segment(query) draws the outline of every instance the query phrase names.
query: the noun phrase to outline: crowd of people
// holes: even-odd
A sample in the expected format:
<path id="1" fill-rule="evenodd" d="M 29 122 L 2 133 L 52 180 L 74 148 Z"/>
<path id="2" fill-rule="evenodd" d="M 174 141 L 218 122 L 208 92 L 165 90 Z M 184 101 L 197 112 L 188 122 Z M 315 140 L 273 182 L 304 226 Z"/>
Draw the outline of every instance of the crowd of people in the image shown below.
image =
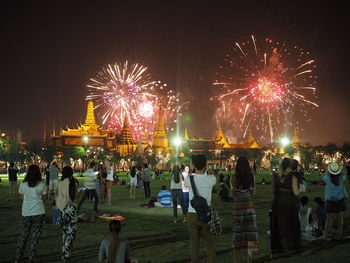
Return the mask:
<path id="1" fill-rule="evenodd" d="M 279 257 L 299 253 L 306 256 L 310 251 L 301 251 L 300 241 L 305 233 L 309 232 L 320 240 L 328 240 L 330 233 L 334 233 L 336 239 L 342 239 L 343 221 L 343 214 L 346 209 L 347 193 L 341 167 L 336 163 L 330 163 L 322 178 L 325 186 L 325 198 L 318 197 L 314 198 L 315 208 L 309 207 L 309 198 L 305 196 L 299 197 L 302 183 L 298 169 L 301 167 L 295 159 L 285 158 L 280 162 L 279 171 L 272 174 L 272 201 L 270 215 L 270 236 L 271 258 L 275 259 Z M 63 237 L 61 261 L 65 262 L 70 258 L 78 224 L 78 214 L 85 200 L 89 198 L 93 200 L 93 210 L 98 212 L 98 205 L 101 200 L 110 206 L 112 202 L 112 186 L 115 180 L 113 168 L 108 160 L 103 165 L 92 162 L 84 173 L 84 183 L 81 187 L 73 175 L 73 169 L 67 165 L 60 171 L 55 161 L 45 169 L 46 186 L 41 178 L 42 174 L 38 166 L 30 165 L 18 192 L 23 196 L 21 230 L 17 246 L 16 263 L 22 259 L 30 232 L 32 236 L 29 261 L 34 262 L 45 216 L 44 200 L 53 197 L 54 205 L 60 210 L 60 223 Z M 195 263 L 199 262 L 199 250 L 200 236 L 206 241 L 208 262 L 216 262 L 215 235 L 221 234 L 220 222 L 215 209 L 211 204 L 213 189 L 216 184 L 216 176 L 208 174 L 206 157 L 202 155 L 192 155 L 192 171 L 189 165 L 181 166 L 175 165 L 170 175 L 170 191 L 163 184 L 154 203 L 154 207 L 172 207 L 174 223 L 179 223 L 178 208 L 182 210 L 182 221 L 187 223 L 191 248 L 191 262 Z M 224 178 L 220 175 L 221 186 L 218 195 L 222 201 L 233 202 L 233 261 L 239 262 L 243 252 L 247 262 L 253 262 L 253 252 L 259 249 L 258 229 L 254 201 L 256 190 L 255 173 L 246 157 L 239 157 L 235 166 L 235 173 L 224 182 Z M 137 262 L 131 259 L 129 243 L 120 237 L 121 225 L 119 221 L 112 220 L 109 225 L 110 239 L 102 241 L 98 255 L 99 261 L 114 262 Z M 130 190 L 130 199 L 136 199 L 136 189 L 143 184 L 145 198 L 151 198 L 151 171 L 145 163 L 143 169 L 133 166 L 128 173 Z M 15 195 L 18 169 L 11 162 L 8 170 L 10 185 L 10 196 Z M 58 176 L 61 171 L 62 176 L 59 182 Z M 78 201 L 79 191 L 82 197 Z"/>

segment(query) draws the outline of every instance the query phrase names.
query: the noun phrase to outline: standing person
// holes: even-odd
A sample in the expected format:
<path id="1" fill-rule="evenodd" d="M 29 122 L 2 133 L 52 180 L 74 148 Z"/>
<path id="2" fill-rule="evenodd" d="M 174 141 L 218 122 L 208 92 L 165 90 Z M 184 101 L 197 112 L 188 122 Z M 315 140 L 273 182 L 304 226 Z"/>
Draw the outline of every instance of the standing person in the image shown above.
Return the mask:
<path id="1" fill-rule="evenodd" d="M 191 245 L 191 263 L 199 263 L 199 244 L 201 235 L 206 241 L 207 251 L 207 262 L 211 263 L 216 262 L 216 255 L 215 248 L 214 235 L 210 232 L 208 223 L 203 223 L 199 220 L 195 210 L 190 203 L 187 216 L 188 228 L 190 237 Z M 192 155 L 192 162 L 197 172 L 187 177 L 185 181 L 185 186 L 189 188 L 189 197 L 191 201 L 194 197 L 194 193 L 191 184 L 190 178 L 192 175 L 197 189 L 198 194 L 202 197 L 206 199 L 208 206 L 211 204 L 212 190 L 213 186 L 216 184 L 216 180 L 215 176 L 205 174 L 205 170 L 207 161 L 205 155 Z"/>
<path id="2" fill-rule="evenodd" d="M 280 253 L 293 253 L 299 250 L 301 234 L 297 197 L 299 194 L 299 189 L 298 178 L 294 175 L 298 167 L 298 161 L 287 158 L 284 158 L 281 163 L 279 169 L 279 173 L 273 175 L 273 198 L 271 220 L 271 258 L 273 259 L 278 258 Z"/>
<path id="3" fill-rule="evenodd" d="M 53 162 L 50 167 L 49 169 L 50 177 L 49 186 L 49 190 L 48 199 L 49 199 L 51 194 L 52 194 L 56 195 L 57 191 L 58 183 L 58 179 L 59 169 L 56 162 Z"/>
<path id="4" fill-rule="evenodd" d="M 73 176 L 73 169 L 69 166 L 67 166 L 62 169 L 62 174 L 61 181 L 58 185 L 58 193 L 56 199 L 55 198 L 56 206 L 61 210 L 61 221 L 60 221 L 63 237 L 62 254 L 61 261 L 66 262 L 70 256 L 73 245 L 73 241 L 77 230 L 77 220 L 78 222 L 77 213 L 77 206 L 75 200 L 77 194 L 78 186 L 78 182 Z"/>
<path id="5" fill-rule="evenodd" d="M 183 198 L 184 208 L 186 212 L 186 214 L 188 213 L 189 201 L 189 191 L 188 187 L 185 186 L 185 181 L 187 177 L 189 174 L 190 169 L 188 165 L 187 164 L 184 168 L 184 171 L 182 173 L 182 184 Z"/>
<path id="6" fill-rule="evenodd" d="M 107 205 L 111 205 L 112 197 L 112 193 L 111 191 L 114 179 L 114 171 L 109 160 L 106 160 L 105 163 L 107 175 L 106 180 L 107 198 Z"/>
<path id="7" fill-rule="evenodd" d="M 45 180 L 47 193 L 49 193 L 49 189 L 50 175 L 50 168 L 48 163 L 45 168 L 44 175 L 45 173 Z"/>
<path id="8" fill-rule="evenodd" d="M 171 174 L 171 192 L 173 205 L 173 209 L 174 223 L 177 223 L 178 219 L 177 208 L 178 204 L 178 200 L 179 200 L 181 208 L 182 208 L 183 218 L 184 216 L 183 222 L 186 222 L 186 215 L 187 213 L 185 209 L 183 197 L 182 186 L 182 178 L 180 169 L 178 165 L 175 165 Z"/>
<path id="9" fill-rule="evenodd" d="M 151 172 L 149 168 L 148 169 L 148 164 L 145 163 L 144 165 L 143 176 L 143 183 L 144 187 L 145 195 L 146 198 L 150 197 L 150 186 L 151 176 Z"/>
<path id="10" fill-rule="evenodd" d="M 137 175 L 136 168 L 137 167 L 133 166 L 128 174 L 128 176 L 130 179 L 130 199 L 136 199 L 136 191 L 137 179 Z"/>
<path id="11" fill-rule="evenodd" d="M 323 234 L 320 238 L 325 240 L 328 236 L 328 233 L 333 224 L 335 220 L 337 224 L 337 230 L 336 239 L 342 239 L 343 219 L 343 214 L 346 209 L 346 204 L 345 200 L 348 196 L 341 173 L 341 167 L 336 163 L 330 163 L 328 166 L 327 172 L 323 175 L 322 179 L 325 184 L 325 191 L 326 209 L 327 217 L 325 227 Z"/>
<path id="12" fill-rule="evenodd" d="M 93 208 L 96 213 L 99 211 L 97 210 L 99 199 L 96 190 L 96 184 L 97 176 L 95 169 L 96 165 L 95 162 L 92 161 L 89 166 L 89 169 L 86 170 L 84 174 L 85 179 L 84 186 L 86 189 L 83 197 L 80 201 L 78 205 L 78 211 L 79 211 L 81 206 L 86 199 L 90 194 L 93 196 L 94 200 L 94 206 Z"/>
<path id="13" fill-rule="evenodd" d="M 19 262 L 23 256 L 25 249 L 26 243 L 31 231 L 32 239 L 29 261 L 33 262 L 36 256 L 40 236 L 45 216 L 45 210 L 43 200 L 46 190 L 45 184 L 41 181 L 41 177 L 40 168 L 36 165 L 30 165 L 25 178 L 21 184 L 19 189 L 19 193 L 23 196 L 22 213 L 21 233 L 18 241 L 16 257 L 16 262 Z"/>
<path id="14" fill-rule="evenodd" d="M 243 250 L 247 252 L 247 262 L 252 262 L 253 252 L 258 250 L 258 236 L 255 207 L 252 200 L 255 195 L 255 180 L 247 158 L 245 157 L 239 157 L 236 164 L 236 168 L 234 176 L 231 177 L 231 187 L 234 197 L 234 222 L 233 226 L 234 238 L 233 246 L 234 252 L 234 261 L 235 263 L 239 262 L 240 251 Z"/>
<path id="15" fill-rule="evenodd" d="M 102 240 L 99 251 L 99 257 L 98 257 L 100 262 L 112 263 L 127 262 L 135 262 L 130 259 L 130 247 L 127 241 L 120 237 L 121 226 L 120 221 L 115 220 L 111 220 L 109 224 L 109 230 L 111 235 L 109 240 Z"/>
<path id="16" fill-rule="evenodd" d="M 9 189 L 9 198 L 14 197 L 16 196 L 17 180 L 17 175 L 19 171 L 15 165 L 15 163 L 13 162 L 11 162 L 9 167 L 8 170 Z"/>
<path id="17" fill-rule="evenodd" d="M 106 201 L 107 192 L 106 185 L 107 172 L 105 164 L 102 164 L 100 167 L 100 172 L 99 170 L 100 176 L 100 195 L 99 193 L 100 202 L 103 203 L 101 202 L 105 203 Z"/>

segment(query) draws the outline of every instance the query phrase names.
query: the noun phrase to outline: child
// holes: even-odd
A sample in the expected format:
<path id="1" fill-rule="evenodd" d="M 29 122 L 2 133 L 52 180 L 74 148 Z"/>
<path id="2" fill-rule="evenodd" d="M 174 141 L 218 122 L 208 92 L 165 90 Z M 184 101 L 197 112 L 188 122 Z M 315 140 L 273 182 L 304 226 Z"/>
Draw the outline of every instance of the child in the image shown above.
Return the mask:
<path id="1" fill-rule="evenodd" d="M 316 206 L 314 210 L 315 215 L 316 215 L 318 226 L 322 231 L 324 230 L 326 219 L 326 210 L 324 201 L 319 197 L 316 197 L 314 200 L 315 206 Z"/>
<path id="2" fill-rule="evenodd" d="M 305 231 L 307 226 L 309 225 L 309 220 L 312 210 L 311 208 L 307 206 L 309 201 L 308 197 L 306 196 L 302 196 L 300 200 L 300 205 L 301 205 L 299 210 L 299 214 L 300 220 L 301 231 Z"/>

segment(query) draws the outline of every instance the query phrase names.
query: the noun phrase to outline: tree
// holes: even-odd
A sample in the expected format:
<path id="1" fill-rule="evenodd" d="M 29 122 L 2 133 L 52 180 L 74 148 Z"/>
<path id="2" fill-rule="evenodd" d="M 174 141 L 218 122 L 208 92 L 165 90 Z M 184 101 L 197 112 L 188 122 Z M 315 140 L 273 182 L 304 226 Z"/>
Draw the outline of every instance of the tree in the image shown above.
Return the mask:
<path id="1" fill-rule="evenodd" d="M 36 165 L 39 159 L 38 157 L 42 157 L 43 147 L 42 143 L 38 140 L 36 139 L 34 139 L 28 143 L 27 152 L 28 150 L 28 156 Z"/>
<path id="2" fill-rule="evenodd" d="M 52 145 L 48 145 L 47 147 L 44 147 L 44 149 L 42 153 L 42 157 L 45 162 L 50 163 L 51 163 L 56 152 L 56 148 Z"/>
<path id="3" fill-rule="evenodd" d="M 329 155 L 332 156 L 338 151 L 338 148 L 336 144 L 334 143 L 329 143 L 323 147 L 324 152 Z"/>
<path id="4" fill-rule="evenodd" d="M 301 145 L 299 146 L 300 160 L 303 167 L 308 171 L 310 166 L 310 163 L 313 161 L 314 153 L 313 153 L 311 145 L 307 145 L 309 144 L 305 145 Z"/>
<path id="5" fill-rule="evenodd" d="M 348 142 L 344 142 L 344 143 L 341 147 L 340 149 L 342 156 L 344 160 L 345 161 L 350 159 L 350 144 Z"/>

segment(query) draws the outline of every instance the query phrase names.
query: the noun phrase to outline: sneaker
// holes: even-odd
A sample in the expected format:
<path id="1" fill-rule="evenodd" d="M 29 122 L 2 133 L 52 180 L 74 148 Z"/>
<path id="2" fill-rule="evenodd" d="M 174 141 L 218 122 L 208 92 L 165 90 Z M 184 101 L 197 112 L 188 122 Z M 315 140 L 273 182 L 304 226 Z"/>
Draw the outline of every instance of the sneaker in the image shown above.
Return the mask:
<path id="1" fill-rule="evenodd" d="M 185 224 L 186 220 L 187 222 L 186 217 L 184 217 L 183 221 Z"/>
<path id="2" fill-rule="evenodd" d="M 107 205 L 110 206 L 111 206 L 111 203 L 108 202 Z"/>
<path id="3" fill-rule="evenodd" d="M 174 219 L 174 223 L 176 224 L 177 223 L 177 219 Z"/>

